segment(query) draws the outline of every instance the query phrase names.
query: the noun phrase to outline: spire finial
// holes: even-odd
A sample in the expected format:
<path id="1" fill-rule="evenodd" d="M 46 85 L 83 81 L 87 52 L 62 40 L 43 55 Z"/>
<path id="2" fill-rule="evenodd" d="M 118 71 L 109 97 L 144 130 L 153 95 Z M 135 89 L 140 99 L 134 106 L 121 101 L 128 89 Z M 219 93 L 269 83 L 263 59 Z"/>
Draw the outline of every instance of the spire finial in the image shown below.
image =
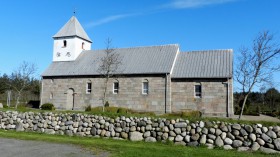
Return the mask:
<path id="1" fill-rule="evenodd" d="M 76 16 L 76 9 L 75 7 L 73 12 L 74 16 Z"/>

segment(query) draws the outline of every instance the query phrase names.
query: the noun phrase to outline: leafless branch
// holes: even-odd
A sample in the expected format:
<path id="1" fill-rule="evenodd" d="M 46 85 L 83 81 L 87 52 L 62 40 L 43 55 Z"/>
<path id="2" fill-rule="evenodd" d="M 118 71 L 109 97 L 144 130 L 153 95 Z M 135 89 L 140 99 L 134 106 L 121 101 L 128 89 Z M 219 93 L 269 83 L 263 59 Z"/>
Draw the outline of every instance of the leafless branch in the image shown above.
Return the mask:
<path id="1" fill-rule="evenodd" d="M 97 71 L 98 71 L 98 73 L 102 75 L 104 79 L 104 84 L 103 101 L 103 111 L 104 113 L 104 108 L 106 101 L 107 85 L 110 78 L 117 74 L 121 73 L 121 71 L 120 67 L 122 63 L 122 58 L 119 53 L 116 52 L 116 48 L 115 50 L 112 46 L 112 40 L 109 38 L 108 38 L 105 43 L 106 44 L 106 48 L 104 51 L 104 55 L 101 59 L 100 57 L 100 64 Z"/>
<path id="2" fill-rule="evenodd" d="M 275 58 L 277 58 L 280 54 L 279 44 L 274 43 L 274 35 L 269 33 L 269 31 L 265 31 L 259 33 L 257 37 L 253 41 L 253 45 L 252 50 L 242 47 L 240 50 L 241 55 L 239 59 L 239 63 L 235 72 L 235 78 L 242 88 L 243 93 L 245 94 L 241 112 L 239 118 L 240 119 L 243 113 L 243 110 L 246 103 L 247 98 L 254 86 L 264 82 L 270 82 L 272 74 L 276 71 L 280 70 L 280 66 L 279 63 L 275 63 Z"/>
<path id="3" fill-rule="evenodd" d="M 28 87 L 29 83 L 31 80 L 37 69 L 38 68 L 34 65 L 36 64 L 25 62 L 25 61 L 10 75 L 9 80 L 10 80 L 9 83 L 10 88 L 17 92 L 16 104 L 15 107 L 17 108 L 19 101 L 21 97 L 22 92 Z"/>

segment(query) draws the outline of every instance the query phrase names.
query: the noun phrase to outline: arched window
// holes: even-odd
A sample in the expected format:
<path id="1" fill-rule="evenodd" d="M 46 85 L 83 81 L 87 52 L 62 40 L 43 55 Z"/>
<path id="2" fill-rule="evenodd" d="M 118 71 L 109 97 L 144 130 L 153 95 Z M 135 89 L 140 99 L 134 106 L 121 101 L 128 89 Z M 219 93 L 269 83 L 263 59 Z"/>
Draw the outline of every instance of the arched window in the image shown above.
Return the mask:
<path id="1" fill-rule="evenodd" d="M 84 49 L 84 47 L 85 43 L 83 41 L 82 43 L 82 49 Z"/>
<path id="2" fill-rule="evenodd" d="M 117 80 L 115 80 L 113 84 L 113 94 L 118 94 L 119 92 L 119 81 Z"/>
<path id="3" fill-rule="evenodd" d="M 63 40 L 63 47 L 67 47 L 67 41 L 65 40 Z"/>
<path id="4" fill-rule="evenodd" d="M 149 83 L 147 79 L 145 79 L 144 81 L 143 79 L 142 86 L 142 94 L 143 94 L 147 95 L 149 92 Z"/>
<path id="5" fill-rule="evenodd" d="M 50 93 L 50 99 L 53 99 L 53 93 Z"/>

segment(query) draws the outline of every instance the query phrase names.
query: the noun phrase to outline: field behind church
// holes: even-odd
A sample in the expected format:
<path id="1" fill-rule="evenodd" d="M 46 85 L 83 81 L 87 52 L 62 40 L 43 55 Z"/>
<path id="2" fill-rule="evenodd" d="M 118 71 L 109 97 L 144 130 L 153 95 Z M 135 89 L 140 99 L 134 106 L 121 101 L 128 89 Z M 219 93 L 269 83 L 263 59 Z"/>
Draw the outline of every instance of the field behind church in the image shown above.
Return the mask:
<path id="1" fill-rule="evenodd" d="M 91 150 L 95 155 L 101 154 L 101 156 L 104 152 L 108 152 L 108 155 L 114 157 L 172 157 L 170 156 L 179 157 L 203 157 L 207 156 L 224 157 L 273 157 L 278 155 L 271 155 L 263 154 L 259 152 L 238 152 L 235 150 L 224 150 L 219 148 L 210 150 L 203 146 L 199 147 L 176 146 L 170 143 L 152 143 L 138 142 L 134 142 L 123 140 L 116 140 L 100 138 L 78 137 L 73 137 L 57 135 L 51 135 L 35 133 L 20 132 L 8 131 L 0 130 L 0 137 L 5 138 L 12 138 L 24 140 L 32 140 L 48 142 L 52 143 L 71 144 L 77 145 L 82 147 L 87 150 Z"/>

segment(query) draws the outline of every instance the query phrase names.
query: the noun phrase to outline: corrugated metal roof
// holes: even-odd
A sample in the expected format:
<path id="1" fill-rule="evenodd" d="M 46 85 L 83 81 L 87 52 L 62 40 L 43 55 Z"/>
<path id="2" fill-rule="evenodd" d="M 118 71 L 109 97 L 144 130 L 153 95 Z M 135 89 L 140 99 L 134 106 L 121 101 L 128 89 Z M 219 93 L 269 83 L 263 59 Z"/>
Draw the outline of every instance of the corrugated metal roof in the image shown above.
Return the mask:
<path id="1" fill-rule="evenodd" d="M 119 69 L 120 69 L 120 72 L 116 74 L 151 74 L 170 73 L 172 66 L 174 60 L 177 52 L 179 52 L 179 47 L 176 43 L 172 45 L 153 46 L 147 47 L 143 47 L 125 48 L 115 49 L 115 52 L 119 54 L 122 59 L 122 64 Z M 105 54 L 105 50 L 89 50 L 81 53 L 79 57 L 75 61 L 61 62 L 53 62 L 41 76 L 63 76 L 86 75 L 100 75 L 97 70 L 100 64 L 100 60 Z"/>
<path id="2" fill-rule="evenodd" d="M 76 17 L 74 16 L 72 16 L 68 22 L 53 36 L 53 38 L 66 37 L 76 36 L 86 40 L 90 42 L 92 42 L 90 38 L 88 37 L 87 33 L 86 33 Z"/>
<path id="3" fill-rule="evenodd" d="M 227 50 L 217 50 L 197 51 L 185 52 L 181 52 L 178 57 L 172 74 L 172 78 L 221 78 L 232 77 L 232 70 L 233 52 L 232 48 Z"/>

